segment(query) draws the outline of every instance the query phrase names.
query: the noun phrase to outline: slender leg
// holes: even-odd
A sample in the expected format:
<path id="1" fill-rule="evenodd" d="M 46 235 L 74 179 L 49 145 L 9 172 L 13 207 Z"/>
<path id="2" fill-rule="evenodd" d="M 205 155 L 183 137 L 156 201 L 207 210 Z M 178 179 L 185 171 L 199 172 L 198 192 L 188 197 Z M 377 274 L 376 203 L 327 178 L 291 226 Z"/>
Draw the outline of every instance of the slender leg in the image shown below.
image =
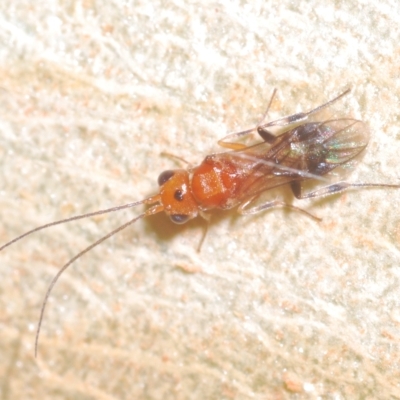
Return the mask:
<path id="1" fill-rule="evenodd" d="M 294 124 L 301 122 L 305 120 L 310 116 L 318 112 L 323 109 L 328 107 L 350 92 L 350 89 L 347 89 L 346 91 L 340 94 L 340 95 L 329 101 L 307 112 L 302 112 L 298 113 L 273 121 L 267 123 L 263 125 L 263 120 L 258 124 L 257 129 L 258 134 L 268 143 L 272 143 L 275 136 L 268 130 L 269 127 L 278 126 L 282 126 L 282 127 Z"/>
<path id="2" fill-rule="evenodd" d="M 200 213 L 201 217 L 205 220 L 205 225 L 203 231 L 202 236 L 200 240 L 197 248 L 197 252 L 200 253 L 202 247 L 208 232 L 209 226 L 211 219 L 211 214 L 201 211 Z"/>
<path id="3" fill-rule="evenodd" d="M 243 215 L 255 214 L 275 207 L 285 207 L 295 211 L 300 212 L 317 221 L 321 221 L 322 219 L 313 215 L 305 210 L 279 200 L 268 201 L 268 202 L 252 207 L 246 208 L 249 204 L 253 203 L 253 201 L 257 199 L 258 195 L 244 203 L 238 208 L 238 212 Z"/>
<path id="4" fill-rule="evenodd" d="M 240 150 L 246 148 L 247 146 L 243 144 L 230 141 L 241 138 L 257 131 L 258 135 L 266 142 L 272 144 L 276 140 L 277 136 L 272 133 L 268 128 L 275 126 L 279 126 L 283 127 L 301 122 L 305 120 L 310 116 L 331 105 L 350 92 L 350 89 L 348 89 L 333 99 L 307 112 L 302 112 L 290 115 L 277 120 L 265 123 L 266 118 L 274 97 L 277 91 L 275 88 L 274 90 L 267 108 L 262 117 L 255 127 L 247 130 L 230 134 L 218 141 L 218 144 L 222 147 L 234 150 Z"/>
<path id="5" fill-rule="evenodd" d="M 335 194 L 340 193 L 346 190 L 356 188 L 374 188 L 372 187 L 381 188 L 400 188 L 400 185 L 390 184 L 364 183 L 352 183 L 341 181 L 343 182 L 338 182 L 311 192 L 305 193 L 302 192 L 301 182 L 291 182 L 291 188 L 294 195 L 297 199 L 304 199 L 309 198 L 322 197 Z"/>
<path id="6" fill-rule="evenodd" d="M 239 139 L 248 135 L 255 132 L 256 128 L 252 128 L 244 131 L 232 133 L 219 140 L 217 142 L 219 146 L 233 150 L 241 150 L 247 147 L 246 145 L 241 143 L 233 142 L 230 140 L 234 140 Z"/>
<path id="7" fill-rule="evenodd" d="M 243 144 L 230 141 L 233 140 L 239 139 L 257 131 L 263 139 L 265 141 L 272 144 L 276 137 L 272 134 L 268 132 L 260 134 L 259 127 L 263 122 L 266 118 L 271 105 L 278 89 L 274 89 L 274 90 L 268 105 L 267 108 L 262 117 L 255 127 L 244 131 L 232 133 L 219 140 L 218 143 L 221 147 L 228 148 L 234 150 L 240 150 L 246 148 L 247 146 Z"/>
<path id="8" fill-rule="evenodd" d="M 163 151 L 161 154 L 162 155 L 179 161 L 187 165 L 188 165 L 189 168 L 192 167 L 192 164 L 188 162 L 188 161 L 181 157 L 168 152 Z"/>
<path id="9" fill-rule="evenodd" d="M 209 221 L 206 221 L 206 223 L 204 227 L 203 232 L 197 247 L 197 252 L 200 253 L 208 232 L 209 226 Z"/>

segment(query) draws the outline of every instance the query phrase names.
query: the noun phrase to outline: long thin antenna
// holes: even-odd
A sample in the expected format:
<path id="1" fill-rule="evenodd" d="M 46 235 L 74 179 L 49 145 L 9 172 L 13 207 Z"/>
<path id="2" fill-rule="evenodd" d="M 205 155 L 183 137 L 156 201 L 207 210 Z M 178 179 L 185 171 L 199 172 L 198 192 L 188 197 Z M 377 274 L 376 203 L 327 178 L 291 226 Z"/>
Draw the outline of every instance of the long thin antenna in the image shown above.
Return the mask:
<path id="1" fill-rule="evenodd" d="M 114 207 L 107 209 L 101 210 L 94 212 L 83 214 L 76 216 L 52 222 L 35 228 L 19 236 L 8 242 L 0 247 L 0 251 L 1 251 L 12 244 L 33 233 L 52 226 L 72 221 L 80 219 L 94 216 L 112 212 L 117 211 L 123 209 L 130 208 L 144 203 L 150 199 L 143 200 Z"/>
<path id="2" fill-rule="evenodd" d="M 92 244 L 81 251 L 67 262 L 58 272 L 54 277 L 51 282 L 46 292 L 42 305 L 39 318 L 38 325 L 36 332 L 35 343 L 35 358 L 37 357 L 39 336 L 46 306 L 50 295 L 54 286 L 60 277 L 67 268 L 74 262 L 82 256 L 112 236 L 121 231 L 138 220 L 148 215 L 151 215 L 155 212 L 151 212 L 157 210 L 159 206 L 154 206 L 154 207 L 136 217 L 115 229 L 106 235 L 102 237 Z M 110 212 L 110 210 L 125 208 L 129 207 L 129 205 L 115 207 L 114 208 L 84 215 L 89 216 L 100 214 L 106 212 Z M 58 223 L 65 222 L 76 219 L 83 218 L 83 216 L 78 216 L 54 223 L 48 224 L 39 228 L 42 229 L 48 226 L 54 225 Z M 130 203 L 135 205 L 144 201 L 134 203 Z M 31 233 L 36 230 L 28 232 Z"/>

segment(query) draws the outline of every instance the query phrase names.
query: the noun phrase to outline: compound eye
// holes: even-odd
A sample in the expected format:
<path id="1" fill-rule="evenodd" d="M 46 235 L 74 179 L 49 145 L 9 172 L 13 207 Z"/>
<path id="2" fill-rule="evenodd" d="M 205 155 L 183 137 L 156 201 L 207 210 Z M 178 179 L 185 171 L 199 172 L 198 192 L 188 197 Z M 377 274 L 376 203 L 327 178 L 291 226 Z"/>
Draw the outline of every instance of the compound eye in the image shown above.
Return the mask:
<path id="1" fill-rule="evenodd" d="M 165 184 L 174 174 L 175 172 L 172 170 L 166 170 L 160 174 L 158 178 L 158 182 L 159 186 L 161 186 Z"/>
<path id="2" fill-rule="evenodd" d="M 170 217 L 171 221 L 177 224 L 182 224 L 188 221 L 189 220 L 189 216 L 181 214 L 173 214 L 175 215 L 170 215 Z"/>

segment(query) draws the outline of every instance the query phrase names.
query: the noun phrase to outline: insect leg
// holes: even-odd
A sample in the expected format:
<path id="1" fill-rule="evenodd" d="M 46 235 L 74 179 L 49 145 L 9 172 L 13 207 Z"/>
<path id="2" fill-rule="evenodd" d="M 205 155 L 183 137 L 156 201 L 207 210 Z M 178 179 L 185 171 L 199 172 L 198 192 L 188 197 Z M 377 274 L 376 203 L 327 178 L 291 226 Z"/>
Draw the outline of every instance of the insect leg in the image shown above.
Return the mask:
<path id="1" fill-rule="evenodd" d="M 233 142 L 231 140 L 239 139 L 248 135 L 255 132 L 257 128 L 256 127 L 244 131 L 238 132 L 236 132 L 229 134 L 217 142 L 219 146 L 233 150 L 241 150 L 247 147 L 246 145 L 241 143 Z"/>
<path id="2" fill-rule="evenodd" d="M 205 213 L 207 212 L 200 211 L 200 214 L 201 216 L 204 220 L 205 221 L 205 225 L 203 231 L 202 236 L 200 240 L 197 248 L 197 252 L 200 253 L 202 247 L 207 235 L 211 218 L 211 214 Z"/>
<path id="3" fill-rule="evenodd" d="M 333 99 L 307 112 L 302 112 L 298 113 L 288 116 L 282 118 L 262 125 L 263 120 L 258 124 L 257 129 L 258 134 L 262 137 L 265 142 L 272 143 L 276 136 L 271 133 L 268 129 L 269 127 L 278 126 L 284 127 L 289 125 L 296 124 L 305 120 L 310 116 L 331 105 L 350 92 L 350 89 L 348 89 Z"/>
<path id="4" fill-rule="evenodd" d="M 165 156 L 174 159 L 183 163 L 187 165 L 188 165 L 189 168 L 192 168 L 192 164 L 183 158 L 174 154 L 167 152 L 164 151 L 160 153 L 162 154 L 160 155 Z"/>
<path id="5" fill-rule="evenodd" d="M 235 142 L 230 141 L 241 138 L 257 131 L 259 135 L 263 138 L 263 140 L 269 143 L 273 143 L 276 138 L 276 136 L 267 131 L 260 134 L 259 130 L 259 126 L 263 123 L 266 118 L 271 105 L 278 89 L 274 89 L 274 90 L 266 110 L 259 121 L 254 128 L 249 129 L 244 131 L 232 133 L 219 140 L 218 144 L 222 147 L 228 148 L 234 150 L 240 150 L 246 148 L 247 146 L 243 144 Z"/>
<path id="6" fill-rule="evenodd" d="M 381 188 L 385 187 L 388 188 L 400 188 L 400 185 L 390 184 L 366 183 L 352 183 L 341 181 L 343 182 L 338 182 L 311 192 L 305 193 L 302 192 L 301 182 L 295 182 L 297 181 L 291 183 L 291 188 L 294 195 L 298 199 L 313 198 L 317 197 L 321 197 L 335 194 L 340 193 L 346 190 L 356 188 L 374 188 L 372 187 Z"/>
<path id="7" fill-rule="evenodd" d="M 249 208 L 245 208 L 252 203 L 259 197 L 257 195 L 239 206 L 238 212 L 243 215 L 255 214 L 275 207 L 285 207 L 295 211 L 300 212 L 317 221 L 321 221 L 321 218 L 317 217 L 303 209 L 279 200 L 268 201 L 268 202 L 255 206 Z"/>

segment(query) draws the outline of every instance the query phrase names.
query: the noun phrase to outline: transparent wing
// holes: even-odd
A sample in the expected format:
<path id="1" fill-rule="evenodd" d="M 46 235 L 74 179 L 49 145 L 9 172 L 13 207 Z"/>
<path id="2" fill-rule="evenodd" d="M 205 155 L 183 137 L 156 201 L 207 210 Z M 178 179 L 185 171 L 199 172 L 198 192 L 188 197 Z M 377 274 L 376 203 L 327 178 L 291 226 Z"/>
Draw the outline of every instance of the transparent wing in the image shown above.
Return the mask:
<path id="1" fill-rule="evenodd" d="M 363 122 L 353 119 L 344 118 L 317 122 L 307 122 L 282 133 L 271 143 L 262 142 L 244 149 L 215 155 L 227 159 L 246 177 L 237 193 L 237 202 L 239 203 L 270 189 L 296 181 L 325 182 L 331 182 L 334 176 L 342 178 L 351 172 L 356 162 L 368 143 L 368 130 Z"/>

